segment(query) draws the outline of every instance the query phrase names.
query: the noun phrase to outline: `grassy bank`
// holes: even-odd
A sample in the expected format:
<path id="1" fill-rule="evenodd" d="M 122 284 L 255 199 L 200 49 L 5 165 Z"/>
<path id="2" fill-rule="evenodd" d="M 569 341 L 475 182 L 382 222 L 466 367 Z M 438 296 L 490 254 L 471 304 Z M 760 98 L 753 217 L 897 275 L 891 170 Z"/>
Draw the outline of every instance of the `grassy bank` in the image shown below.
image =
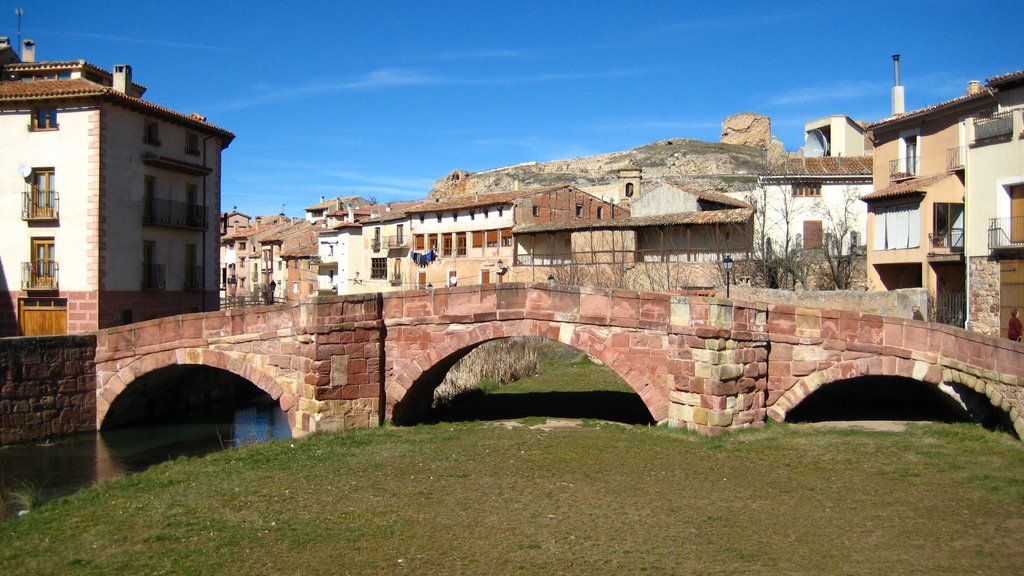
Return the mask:
<path id="1" fill-rule="evenodd" d="M 1024 448 L 1010 437 L 973 426 L 915 425 L 902 434 L 824 430 L 781 425 L 711 440 L 668 429 L 593 424 L 578 430 L 549 431 L 490 423 L 447 423 L 403 429 L 384 429 L 256 446 L 172 463 L 41 506 L 23 518 L 0 522 L 0 573 L 7 574 L 629 574 L 643 572 L 709 574 L 1019 574 L 1024 562 Z"/>

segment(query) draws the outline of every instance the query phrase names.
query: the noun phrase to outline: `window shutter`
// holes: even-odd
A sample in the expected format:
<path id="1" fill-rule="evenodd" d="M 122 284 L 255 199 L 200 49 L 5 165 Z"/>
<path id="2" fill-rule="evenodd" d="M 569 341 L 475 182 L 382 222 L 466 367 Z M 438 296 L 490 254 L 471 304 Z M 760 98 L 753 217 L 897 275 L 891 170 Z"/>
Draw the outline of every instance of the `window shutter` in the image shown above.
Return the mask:
<path id="1" fill-rule="evenodd" d="M 481 231 L 472 232 L 472 248 L 479 248 L 483 247 L 484 237 L 484 233 Z"/>

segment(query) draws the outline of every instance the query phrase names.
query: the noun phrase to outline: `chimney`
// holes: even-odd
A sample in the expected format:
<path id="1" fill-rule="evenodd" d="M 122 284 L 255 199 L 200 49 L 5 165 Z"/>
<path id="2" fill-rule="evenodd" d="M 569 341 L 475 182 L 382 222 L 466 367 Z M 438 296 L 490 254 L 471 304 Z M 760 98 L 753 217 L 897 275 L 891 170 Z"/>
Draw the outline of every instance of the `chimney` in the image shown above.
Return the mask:
<path id="1" fill-rule="evenodd" d="M 25 39 L 23 42 L 21 60 L 23 62 L 35 62 L 35 44 L 34 40 L 29 39 Z"/>
<path id="2" fill-rule="evenodd" d="M 320 201 L 322 204 L 325 200 L 325 196 L 321 195 L 320 197 Z"/>
<path id="3" fill-rule="evenodd" d="M 904 88 L 901 84 L 900 79 L 900 55 L 895 53 L 892 57 L 894 62 L 894 68 L 895 82 L 892 91 L 892 111 L 893 115 L 905 113 L 904 96 Z"/>
<path id="4" fill-rule="evenodd" d="M 0 51 L 6 50 L 11 48 L 10 42 L 10 38 L 6 36 L 0 36 Z"/>
<path id="5" fill-rule="evenodd" d="M 130 65 L 124 64 L 119 65 L 114 65 L 113 70 L 113 89 L 124 94 L 130 94 L 132 85 L 132 69 Z"/>
<path id="6" fill-rule="evenodd" d="M 350 222 L 354 222 L 354 214 L 353 210 L 351 206 L 347 206 L 347 221 Z"/>
<path id="7" fill-rule="evenodd" d="M 966 92 L 966 95 L 971 96 L 979 93 L 982 91 L 980 81 L 976 80 L 971 80 L 968 84 Z"/>

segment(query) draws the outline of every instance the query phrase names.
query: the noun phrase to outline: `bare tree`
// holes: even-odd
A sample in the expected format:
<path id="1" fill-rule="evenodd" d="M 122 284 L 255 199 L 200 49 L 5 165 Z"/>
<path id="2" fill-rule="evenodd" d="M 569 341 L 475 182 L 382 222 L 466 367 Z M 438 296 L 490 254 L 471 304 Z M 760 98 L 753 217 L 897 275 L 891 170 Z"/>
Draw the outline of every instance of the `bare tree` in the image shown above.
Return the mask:
<path id="1" fill-rule="evenodd" d="M 793 230 L 794 226 L 804 209 L 795 202 L 792 195 L 781 192 L 775 192 L 769 187 L 760 183 L 748 200 L 754 208 L 753 237 L 753 251 L 750 271 L 756 282 L 769 288 L 795 289 L 797 285 L 806 286 L 810 265 L 799 237 Z"/>
<path id="2" fill-rule="evenodd" d="M 822 254 L 827 267 L 827 276 L 834 289 L 845 290 L 851 287 L 854 270 L 854 261 L 857 242 L 856 233 L 858 222 L 858 213 L 856 208 L 859 197 L 856 190 L 848 187 L 844 189 L 841 201 L 827 204 L 819 199 L 815 207 L 816 211 L 823 219 L 825 226 L 823 237 Z"/>

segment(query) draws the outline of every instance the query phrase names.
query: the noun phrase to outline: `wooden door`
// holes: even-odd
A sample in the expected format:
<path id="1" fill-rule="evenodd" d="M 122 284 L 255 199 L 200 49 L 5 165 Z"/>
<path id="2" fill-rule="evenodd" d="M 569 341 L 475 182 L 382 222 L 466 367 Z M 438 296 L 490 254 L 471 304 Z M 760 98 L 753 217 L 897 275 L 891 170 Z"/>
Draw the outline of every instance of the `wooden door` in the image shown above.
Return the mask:
<path id="1" fill-rule="evenodd" d="M 1014 309 L 1019 310 L 1019 316 L 1024 315 L 1024 260 L 1019 259 L 1013 260 L 1000 260 L 1000 323 L 999 334 L 1006 338 L 1010 315 Z"/>
<path id="2" fill-rule="evenodd" d="M 480 274 L 480 284 L 490 284 L 490 270 L 486 269 L 481 269 Z"/>
<path id="3" fill-rule="evenodd" d="M 1011 210 L 1010 233 L 1011 241 L 1014 243 L 1024 242 L 1024 185 L 1017 185 L 1010 188 L 1011 198 Z"/>
<path id="4" fill-rule="evenodd" d="M 53 238 L 32 238 L 31 256 L 32 276 L 31 281 L 33 287 L 37 288 L 56 287 L 56 274 L 55 243 Z"/>
<path id="5" fill-rule="evenodd" d="M 19 309 L 18 314 L 20 333 L 24 336 L 58 335 L 67 333 L 67 301 L 63 299 L 23 299 L 19 301 Z"/>
<path id="6" fill-rule="evenodd" d="M 427 283 L 427 275 L 426 271 L 417 271 L 417 288 L 422 289 L 426 287 Z"/>

